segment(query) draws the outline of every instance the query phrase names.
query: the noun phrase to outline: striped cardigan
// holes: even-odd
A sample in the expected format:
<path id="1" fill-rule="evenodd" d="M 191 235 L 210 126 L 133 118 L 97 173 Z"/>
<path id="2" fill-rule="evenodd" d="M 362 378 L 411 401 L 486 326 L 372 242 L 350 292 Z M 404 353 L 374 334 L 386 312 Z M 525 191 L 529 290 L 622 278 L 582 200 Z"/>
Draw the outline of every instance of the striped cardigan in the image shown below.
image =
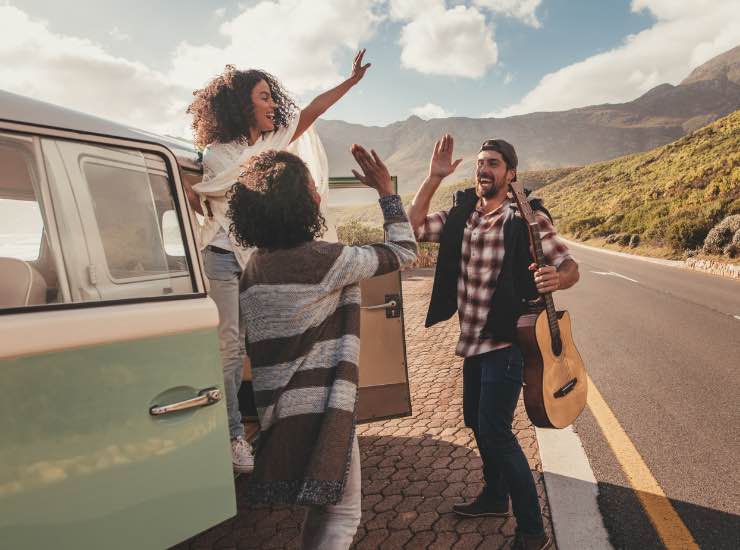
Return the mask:
<path id="1" fill-rule="evenodd" d="M 343 493 L 355 429 L 360 337 L 360 294 L 359 281 L 410 265 L 416 258 L 417 245 L 399 197 L 394 195 L 379 199 L 385 220 L 386 242 L 363 246 L 349 246 L 321 241 L 312 241 L 290 249 L 256 251 L 246 265 L 240 285 L 240 305 L 247 332 L 247 348 L 252 364 L 253 384 L 261 431 L 256 453 L 255 469 L 249 480 L 247 499 L 254 503 L 283 503 L 309 505 L 336 504 Z"/>

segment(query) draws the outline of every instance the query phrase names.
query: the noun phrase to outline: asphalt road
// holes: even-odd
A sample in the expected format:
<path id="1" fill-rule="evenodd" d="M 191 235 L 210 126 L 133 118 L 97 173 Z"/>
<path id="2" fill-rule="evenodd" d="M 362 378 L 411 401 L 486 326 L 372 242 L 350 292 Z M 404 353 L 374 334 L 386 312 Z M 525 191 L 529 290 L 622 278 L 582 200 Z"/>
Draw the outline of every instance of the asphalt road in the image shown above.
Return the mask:
<path id="1" fill-rule="evenodd" d="M 608 254 L 579 246 L 571 247 L 580 267 L 581 281 L 573 290 L 555 294 L 557 308 L 570 310 L 574 329 L 574 338 L 591 377 L 701 549 L 740 549 L 740 406 L 740 281 Z M 599 485 L 599 504 L 614 548 L 650 549 L 663 547 L 589 409 L 575 423 Z"/>

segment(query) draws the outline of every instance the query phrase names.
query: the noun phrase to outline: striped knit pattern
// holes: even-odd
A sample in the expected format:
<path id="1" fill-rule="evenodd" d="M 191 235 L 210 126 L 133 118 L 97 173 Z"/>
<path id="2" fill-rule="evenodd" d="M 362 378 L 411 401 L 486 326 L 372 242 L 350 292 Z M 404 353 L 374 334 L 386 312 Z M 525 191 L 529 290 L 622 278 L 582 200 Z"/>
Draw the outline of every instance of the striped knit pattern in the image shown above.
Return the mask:
<path id="1" fill-rule="evenodd" d="M 309 242 L 291 249 L 271 251 L 259 250 L 253 255 L 245 268 L 240 287 L 241 309 L 247 332 L 247 349 L 252 363 L 253 383 L 261 430 L 254 471 L 249 481 L 248 498 L 253 503 L 284 503 L 308 505 L 335 504 L 341 498 L 348 469 L 355 423 L 360 338 L 360 296 L 359 281 L 408 266 L 415 260 L 417 247 L 411 228 L 398 196 L 394 195 L 380 200 L 385 219 L 386 242 L 364 246 L 348 246 L 320 241 Z"/>

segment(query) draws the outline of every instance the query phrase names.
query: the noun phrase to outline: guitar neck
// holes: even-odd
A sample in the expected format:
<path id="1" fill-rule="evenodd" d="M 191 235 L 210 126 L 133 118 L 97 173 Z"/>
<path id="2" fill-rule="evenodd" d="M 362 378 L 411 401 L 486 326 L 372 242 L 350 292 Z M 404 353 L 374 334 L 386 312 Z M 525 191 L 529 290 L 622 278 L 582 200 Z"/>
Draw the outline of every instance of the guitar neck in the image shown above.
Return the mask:
<path id="1" fill-rule="evenodd" d="M 555 303 L 552 297 L 552 291 L 542 295 L 543 300 L 545 301 L 545 309 L 547 312 L 547 323 L 550 327 L 550 331 L 553 341 L 560 339 L 560 325 L 558 325 L 558 316 L 555 310 Z M 547 265 L 547 260 L 542 249 L 542 240 L 540 237 L 540 228 L 536 221 L 529 223 L 529 234 L 532 240 L 532 248 L 534 248 L 534 259 L 537 264 L 537 268 Z"/>
<path id="2" fill-rule="evenodd" d="M 513 181 L 509 183 L 509 187 L 514 197 L 519 209 L 520 214 L 527 223 L 535 261 L 538 267 L 546 266 L 547 262 L 542 247 L 541 239 L 539 231 L 539 226 L 536 220 L 535 215 L 525 195 L 523 186 L 521 182 Z M 542 295 L 544 300 L 547 314 L 549 328 L 552 341 L 559 350 L 560 348 L 560 333 L 558 321 L 553 299 L 551 293 L 546 293 Z"/>
<path id="3" fill-rule="evenodd" d="M 552 294 L 553 293 L 549 292 L 543 295 L 551 336 L 554 342 L 560 339 L 559 325 L 557 319 L 557 315 Z M 542 247 L 541 239 L 537 222 L 533 221 L 528 224 L 531 240 L 533 245 L 535 260 L 538 267 L 547 266 L 547 262 Z"/>

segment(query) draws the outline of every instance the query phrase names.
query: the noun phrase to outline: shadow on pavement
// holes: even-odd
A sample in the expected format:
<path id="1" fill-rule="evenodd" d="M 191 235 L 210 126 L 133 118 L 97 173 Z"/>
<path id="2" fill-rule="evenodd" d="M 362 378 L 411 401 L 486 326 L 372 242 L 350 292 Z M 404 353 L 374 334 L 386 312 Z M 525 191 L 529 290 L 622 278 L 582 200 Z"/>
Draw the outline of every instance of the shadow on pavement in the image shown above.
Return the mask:
<path id="1" fill-rule="evenodd" d="M 515 523 L 514 518 L 461 518 L 452 513 L 452 505 L 476 496 L 482 487 L 481 462 L 477 451 L 467 446 L 424 435 L 418 437 L 360 436 L 363 488 L 362 519 L 352 548 L 362 549 L 427 548 L 475 547 L 496 549 L 506 547 L 514 535 Z M 250 507 L 244 501 L 247 476 L 241 476 L 236 480 L 237 516 L 175 547 L 179 550 L 207 548 L 274 548 L 297 549 L 305 509 L 290 506 Z M 546 504 L 544 490 L 540 496 L 541 506 Z M 546 530 L 551 531 L 546 518 Z M 534 472 L 537 478 L 542 473 Z"/>

